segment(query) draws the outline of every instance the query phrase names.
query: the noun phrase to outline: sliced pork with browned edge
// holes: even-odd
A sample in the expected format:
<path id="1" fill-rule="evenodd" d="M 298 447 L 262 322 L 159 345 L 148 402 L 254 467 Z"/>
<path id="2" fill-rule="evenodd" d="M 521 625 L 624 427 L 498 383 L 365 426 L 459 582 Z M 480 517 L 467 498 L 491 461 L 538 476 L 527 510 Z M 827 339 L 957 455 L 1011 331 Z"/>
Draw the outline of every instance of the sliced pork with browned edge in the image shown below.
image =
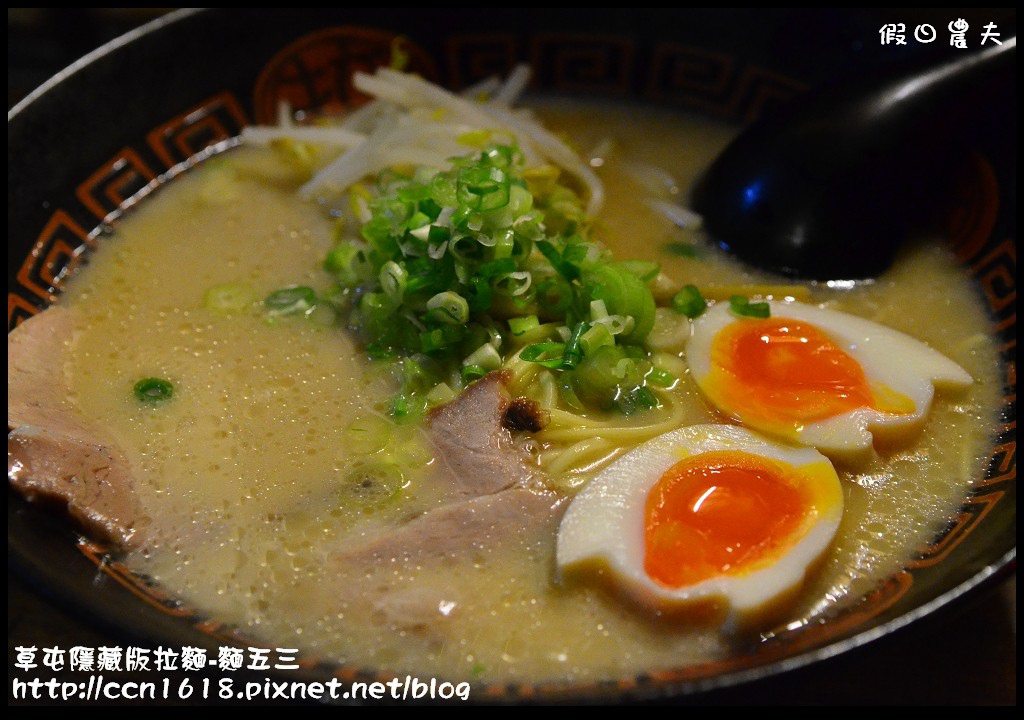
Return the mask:
<path id="1" fill-rule="evenodd" d="M 74 312 L 57 305 L 21 323 L 8 337 L 8 477 L 11 485 L 28 499 L 63 506 L 89 536 L 127 548 L 136 544 L 141 524 L 133 490 L 131 471 L 121 452 L 101 439 L 92 423 L 80 415 L 69 400 L 69 390 L 63 376 L 64 359 L 78 319 Z"/>
<path id="2" fill-rule="evenodd" d="M 483 377 L 464 391 L 458 398 L 432 411 L 428 417 L 429 429 L 434 445 L 449 468 L 453 488 L 467 497 L 493 493 L 529 481 L 531 474 L 525 453 L 514 445 L 510 431 L 505 426 L 505 419 L 513 403 L 506 387 L 507 378 L 499 371 Z"/>

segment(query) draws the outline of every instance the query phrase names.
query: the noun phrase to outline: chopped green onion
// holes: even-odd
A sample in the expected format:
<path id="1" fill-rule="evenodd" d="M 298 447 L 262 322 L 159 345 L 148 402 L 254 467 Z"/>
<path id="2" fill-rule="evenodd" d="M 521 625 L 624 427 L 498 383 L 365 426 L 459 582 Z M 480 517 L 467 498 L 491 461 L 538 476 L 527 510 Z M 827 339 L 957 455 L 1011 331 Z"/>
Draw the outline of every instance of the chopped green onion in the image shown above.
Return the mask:
<path id="1" fill-rule="evenodd" d="M 572 288 L 563 278 L 559 277 L 546 279 L 537 286 L 537 302 L 546 317 L 563 316 L 573 303 L 574 296 Z"/>
<path id="2" fill-rule="evenodd" d="M 458 344 L 463 338 L 466 332 L 464 326 L 450 325 L 444 325 L 440 327 L 420 333 L 420 349 L 425 353 L 431 353 L 445 350 Z"/>
<path id="3" fill-rule="evenodd" d="M 384 293 L 365 293 L 360 300 L 360 309 L 364 322 L 371 327 L 377 328 L 377 327 L 387 323 L 394 307 Z"/>
<path id="4" fill-rule="evenodd" d="M 635 365 L 630 359 L 626 358 L 622 348 L 612 345 L 604 345 L 585 355 L 571 375 L 572 385 L 576 396 L 584 403 L 607 410 L 615 407 L 615 400 L 624 390 L 641 384 L 643 378 L 635 370 Z"/>
<path id="5" fill-rule="evenodd" d="M 318 298 L 323 304 L 333 308 L 336 313 L 341 313 L 351 311 L 355 295 L 349 289 L 338 284 L 334 284 L 327 287 Z"/>
<path id="6" fill-rule="evenodd" d="M 403 71 L 409 66 L 410 54 L 408 48 L 408 39 L 403 36 L 398 36 L 393 39 L 390 46 L 391 58 L 390 56 L 389 67 L 394 70 Z"/>
<path id="7" fill-rule="evenodd" d="M 408 281 L 408 272 L 400 265 L 396 262 L 392 261 L 387 261 L 383 266 L 379 274 L 379 281 L 384 294 L 393 302 L 397 304 L 401 303 Z"/>
<path id="8" fill-rule="evenodd" d="M 464 279 L 460 276 L 459 281 L 464 284 L 461 295 L 466 301 L 470 317 L 484 317 L 494 304 L 494 291 L 487 279 L 477 276 Z M 427 320 L 429 312 L 422 319 Z"/>
<path id="9" fill-rule="evenodd" d="M 459 174 L 456 192 L 458 201 L 473 210 L 482 211 L 494 210 L 508 205 L 510 192 L 508 179 L 506 175 L 499 167 L 464 167 Z"/>
<path id="10" fill-rule="evenodd" d="M 538 343 L 552 340 L 557 333 L 558 323 L 539 323 L 539 324 L 526 330 L 519 335 L 510 335 L 510 340 L 516 349 Z"/>
<path id="11" fill-rule="evenodd" d="M 755 318 L 768 318 L 770 315 L 770 305 L 766 302 L 762 302 L 752 303 L 747 297 L 740 295 L 734 295 L 730 297 L 729 301 L 732 312 L 739 316 Z"/>
<path id="12" fill-rule="evenodd" d="M 374 360 L 393 360 L 397 359 L 397 353 L 393 348 L 377 343 L 369 343 L 366 348 L 368 356 Z"/>
<path id="13" fill-rule="evenodd" d="M 420 417 L 426 409 L 426 399 L 413 395 L 402 393 L 395 398 L 391 411 L 391 415 L 396 421 L 403 422 L 412 421 Z"/>
<path id="14" fill-rule="evenodd" d="M 556 342 L 545 342 L 528 346 L 520 353 L 520 358 L 528 362 L 533 362 L 548 368 L 561 368 L 563 361 L 563 355 L 565 348 L 565 344 Z"/>
<path id="15" fill-rule="evenodd" d="M 579 268 L 592 265 L 600 259 L 601 253 L 595 246 L 589 243 L 582 242 L 578 235 L 573 235 L 565 238 L 566 245 L 562 253 L 562 259 Z"/>
<path id="16" fill-rule="evenodd" d="M 508 321 L 509 327 L 513 335 L 521 335 L 531 330 L 536 328 L 540 325 L 538 317 L 534 315 L 510 318 Z"/>
<path id="17" fill-rule="evenodd" d="M 475 365 L 487 370 L 496 370 L 501 367 L 502 361 L 501 357 L 494 345 L 490 343 L 484 343 L 463 360 L 464 365 Z"/>
<path id="18" fill-rule="evenodd" d="M 450 253 L 454 256 L 456 260 L 462 263 L 469 263 L 478 262 L 482 260 L 484 252 L 484 246 L 474 237 L 470 235 L 461 235 L 452 239 L 448 246 Z"/>
<path id="19" fill-rule="evenodd" d="M 670 388 L 679 380 L 675 375 L 661 368 L 655 367 L 646 376 L 647 383 L 666 388 Z"/>
<path id="20" fill-rule="evenodd" d="M 506 334 L 502 329 L 492 324 L 485 324 L 481 326 L 487 337 L 486 341 L 497 349 L 500 350 L 504 343 Z"/>
<path id="21" fill-rule="evenodd" d="M 443 209 L 443 207 L 437 203 L 429 196 L 429 192 L 426 186 L 422 186 L 423 197 L 419 201 L 419 207 L 421 212 L 426 215 L 431 223 L 436 222 Z"/>
<path id="22" fill-rule="evenodd" d="M 576 367 L 578 363 L 582 360 L 583 354 L 581 348 L 581 339 L 584 333 L 588 330 L 589 326 L 587 322 L 580 322 L 574 327 L 572 332 L 563 352 L 563 360 L 561 368 L 570 370 Z"/>
<path id="23" fill-rule="evenodd" d="M 532 282 L 532 275 L 526 271 L 516 271 L 518 272 L 509 273 L 496 279 L 494 283 L 495 290 L 505 295 L 516 296 L 520 296 L 527 292 Z"/>
<path id="24" fill-rule="evenodd" d="M 316 305 L 316 293 L 312 288 L 305 286 L 291 286 L 274 291 L 269 294 L 264 301 L 264 305 L 270 315 L 277 316 L 306 313 Z"/>
<path id="25" fill-rule="evenodd" d="M 437 321 L 454 325 L 466 323 L 469 319 L 470 314 L 468 301 L 456 292 L 446 291 L 435 295 L 427 301 L 427 308 L 429 316 Z"/>
<path id="26" fill-rule="evenodd" d="M 487 279 L 480 277 L 472 277 L 469 283 L 469 291 L 467 298 L 468 306 L 471 314 L 475 314 L 484 313 L 492 307 L 493 301 L 493 290 Z"/>
<path id="27" fill-rule="evenodd" d="M 402 386 L 390 409 L 393 419 L 417 418 L 440 397 L 503 365 L 511 353 L 556 372 L 547 373 L 550 398 L 560 391 L 569 406 L 583 410 L 596 396 L 604 409 L 614 409 L 614 396 L 636 394 L 651 366 L 643 342 L 653 326 L 656 308 L 649 284 L 661 270 L 656 263 L 641 261 L 613 262 L 604 247 L 591 239 L 583 199 L 561 180 L 558 168 L 524 170 L 524 155 L 504 132 L 488 131 L 467 136 L 474 151 L 451 159 L 448 168 L 388 168 L 378 173 L 375 188 L 356 184 L 348 194 L 360 232 L 355 240 L 341 240 L 348 223 L 338 223 L 335 248 L 326 256 L 323 267 L 338 280 L 321 298 L 310 289 L 286 288 L 267 299 L 266 308 L 275 314 L 302 313 L 310 316 L 320 306 L 324 322 L 357 328 L 370 357 L 402 366 Z M 616 384 L 591 393 L 585 381 L 573 381 L 590 355 L 611 351 L 615 360 L 605 374 Z M 644 405 L 642 395 L 629 406 Z"/>
<path id="28" fill-rule="evenodd" d="M 478 274 L 482 277 L 488 279 L 510 274 L 517 271 L 517 264 L 515 260 L 509 257 L 507 257 L 481 264 L 477 269 Z"/>
<path id="29" fill-rule="evenodd" d="M 461 368 L 460 375 L 462 380 L 465 385 L 468 385 L 486 375 L 489 372 L 484 367 L 474 364 L 469 365 L 465 365 Z"/>
<path id="30" fill-rule="evenodd" d="M 630 316 L 614 315 L 610 315 L 594 321 L 597 324 L 604 325 L 612 335 L 629 335 L 634 326 L 634 319 Z"/>
<path id="31" fill-rule="evenodd" d="M 494 236 L 495 243 L 491 246 L 493 256 L 497 259 L 502 259 L 511 258 L 515 246 L 514 231 L 510 228 L 496 230 Z"/>
<path id="32" fill-rule="evenodd" d="M 707 303 L 700 291 L 695 285 L 688 284 L 675 294 L 672 300 L 672 308 L 678 313 L 682 314 L 691 319 L 698 317 L 706 311 L 707 307 Z"/>
<path id="33" fill-rule="evenodd" d="M 623 414 L 630 415 L 642 410 L 646 410 L 655 409 L 661 405 L 656 395 L 647 386 L 638 386 L 629 392 L 621 394 L 616 400 L 616 405 Z"/>
<path id="34" fill-rule="evenodd" d="M 616 263 L 593 266 L 583 276 L 585 294 L 591 300 L 603 300 L 608 313 L 614 315 L 631 316 L 634 321 L 634 326 L 630 331 L 622 333 L 623 339 L 632 342 L 642 341 L 653 327 L 656 314 L 656 305 L 649 287 L 634 275 Z"/>
<path id="35" fill-rule="evenodd" d="M 358 455 L 370 455 L 378 453 L 387 446 L 394 431 L 393 424 L 381 417 L 374 415 L 370 415 L 351 421 L 345 431 L 345 444 L 346 452 Z"/>
<path id="36" fill-rule="evenodd" d="M 440 382 L 431 389 L 427 394 L 426 399 L 431 406 L 435 406 L 453 400 L 457 393 L 446 383 Z"/>
<path id="37" fill-rule="evenodd" d="M 151 404 L 164 402 L 172 398 L 174 391 L 174 387 L 172 383 L 165 379 L 154 377 L 147 377 L 138 381 L 134 386 L 134 395 L 138 401 Z"/>
<path id="38" fill-rule="evenodd" d="M 510 229 L 514 227 L 519 232 L 518 222 L 527 216 L 533 208 L 533 196 L 526 188 L 516 184 L 510 184 L 508 201 L 505 206 L 488 211 L 486 215 L 488 223 L 495 227 Z"/>
<path id="39" fill-rule="evenodd" d="M 413 295 L 420 293 L 435 293 L 440 292 L 451 285 L 456 270 L 453 259 L 449 254 L 438 260 L 423 257 L 407 259 L 404 264 L 408 277 L 406 285 L 406 293 Z"/>
<path id="40" fill-rule="evenodd" d="M 241 312 L 252 305 L 256 298 L 255 292 L 250 286 L 241 284 L 223 284 L 209 288 L 204 295 L 204 307 L 213 311 L 225 314 Z"/>
<path id="41" fill-rule="evenodd" d="M 451 239 L 451 230 L 448 228 L 434 224 L 429 227 L 429 230 L 426 238 L 428 243 L 433 246 L 439 246 L 445 243 Z"/>
<path id="42" fill-rule="evenodd" d="M 550 241 L 543 240 L 536 243 L 537 247 L 552 266 L 561 276 L 570 282 L 580 277 L 580 271 L 577 266 L 565 260 L 560 252 Z"/>
<path id="43" fill-rule="evenodd" d="M 324 269 L 338 277 L 339 281 L 346 285 L 354 285 L 367 278 L 372 271 L 372 267 L 366 257 L 364 250 L 349 242 L 342 242 L 329 252 L 324 261 L 323 265 Z"/>
<path id="44" fill-rule="evenodd" d="M 406 227 L 411 231 L 428 227 L 432 218 L 421 211 L 416 211 L 406 222 Z"/>
<path id="45" fill-rule="evenodd" d="M 585 356 L 594 353 L 599 347 L 607 346 L 611 346 L 615 344 L 615 340 L 613 336 L 605 325 L 599 323 L 591 326 L 580 338 L 580 344 Z"/>

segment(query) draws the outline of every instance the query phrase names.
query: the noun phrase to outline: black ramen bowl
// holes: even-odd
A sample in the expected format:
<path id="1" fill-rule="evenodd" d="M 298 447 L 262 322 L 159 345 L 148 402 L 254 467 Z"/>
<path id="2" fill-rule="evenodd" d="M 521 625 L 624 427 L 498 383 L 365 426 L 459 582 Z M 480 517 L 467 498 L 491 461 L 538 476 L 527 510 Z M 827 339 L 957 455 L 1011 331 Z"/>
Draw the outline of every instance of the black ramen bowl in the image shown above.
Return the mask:
<path id="1" fill-rule="evenodd" d="M 674 107 L 743 125 L 840 70 L 917 51 L 911 29 L 922 22 L 943 28 L 959 14 L 977 28 L 996 18 L 1006 35 L 1015 34 L 1015 13 L 912 11 L 797 10 L 503 9 L 350 8 L 334 10 L 183 10 L 170 13 L 109 43 L 44 83 L 8 113 L 8 331 L 52 302 L 104 223 L 170 177 L 194 154 L 237 135 L 246 124 L 272 121 L 280 97 L 298 108 L 345 106 L 352 101 L 351 71 L 387 63 L 391 38 L 403 35 L 410 43 L 413 69 L 455 90 L 530 61 L 537 90 Z M 987 302 L 1006 370 L 1001 421 L 986 475 L 971 487 L 958 517 L 901 572 L 833 620 L 720 662 L 597 684 L 475 686 L 471 703 L 631 703 L 652 702 L 766 704 L 772 702 L 983 702 L 984 684 L 971 674 L 993 652 L 1015 664 L 1013 631 L 1005 617 L 992 617 L 993 590 L 1015 580 L 1015 333 L 1015 178 L 996 165 L 961 209 L 950 235 L 959 259 Z M 9 619 L 9 675 L 14 679 L 84 680 L 41 665 L 30 672 L 17 667 L 18 647 L 42 647 L 84 645 L 215 648 L 247 641 L 143 584 L 85 539 L 61 516 L 8 492 L 9 575 L 21 603 L 18 612 L 63 625 L 32 627 L 13 614 Z M 215 671 L 144 673 L 140 679 L 190 684 L 192 695 L 172 690 L 168 704 L 232 703 L 217 697 Z M 311 659 L 295 671 L 255 674 L 257 680 L 380 679 L 373 668 L 337 667 Z M 909 27 L 907 45 L 882 44 L 879 30 L 890 22 Z M 981 688 L 956 688 L 944 680 L 956 676 Z M 970 611 L 986 601 L 984 620 L 970 620 Z M 211 679 L 214 690 L 202 699 L 202 678 Z M 42 603 L 42 609 L 26 606 L 25 593 Z M 907 666 L 924 661 L 927 677 Z M 1015 145 L 1005 152 L 1015 173 Z M 1014 664 L 999 678 L 1014 678 Z M 29 705 L 32 696 L 11 699 Z"/>

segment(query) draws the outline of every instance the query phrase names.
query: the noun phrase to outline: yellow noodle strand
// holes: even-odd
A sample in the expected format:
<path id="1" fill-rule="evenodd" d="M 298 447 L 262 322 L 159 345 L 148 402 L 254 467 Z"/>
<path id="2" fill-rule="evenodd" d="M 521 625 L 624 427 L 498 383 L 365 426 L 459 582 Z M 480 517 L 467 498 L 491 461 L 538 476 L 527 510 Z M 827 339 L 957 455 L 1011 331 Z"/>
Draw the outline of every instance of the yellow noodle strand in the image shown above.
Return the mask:
<path id="1" fill-rule="evenodd" d="M 599 421 L 576 415 L 557 409 L 551 409 L 549 425 L 538 437 L 544 442 L 573 442 L 598 435 L 621 444 L 634 444 L 663 433 L 680 425 L 683 416 L 682 409 L 675 403 L 671 403 L 667 408 L 658 413 L 660 419 L 643 425 L 627 425 L 605 421 Z"/>
<path id="2" fill-rule="evenodd" d="M 580 471 L 590 469 L 592 465 L 607 459 L 615 454 L 620 448 L 614 443 L 602 437 L 592 437 L 580 441 L 558 452 L 552 459 L 547 468 L 549 472 L 556 475 L 573 471 Z"/>
<path id="3" fill-rule="evenodd" d="M 504 369 L 508 370 L 512 376 L 509 385 L 512 395 L 526 395 L 540 369 L 537 364 L 523 360 L 517 354 L 509 358 L 504 365 Z"/>
<path id="4" fill-rule="evenodd" d="M 656 411 L 657 419 L 639 426 L 625 424 L 621 421 L 595 420 L 556 408 L 550 410 L 549 426 L 536 435 L 547 447 L 540 454 L 540 466 L 546 470 L 554 486 L 565 491 L 573 491 L 586 482 L 592 474 L 637 445 L 680 426 L 685 414 L 680 403 L 663 397 L 663 407 Z"/>

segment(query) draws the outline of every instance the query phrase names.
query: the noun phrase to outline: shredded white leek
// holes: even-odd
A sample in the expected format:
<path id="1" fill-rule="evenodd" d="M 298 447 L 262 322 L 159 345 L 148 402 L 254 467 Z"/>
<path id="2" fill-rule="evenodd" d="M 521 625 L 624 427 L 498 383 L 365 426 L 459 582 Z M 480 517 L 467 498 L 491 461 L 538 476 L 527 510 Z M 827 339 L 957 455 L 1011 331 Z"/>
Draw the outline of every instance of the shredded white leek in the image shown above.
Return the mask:
<path id="1" fill-rule="evenodd" d="M 530 68 L 519 64 L 504 82 L 490 79 L 461 94 L 453 93 L 418 76 L 386 68 L 378 68 L 373 74 L 358 72 L 353 77 L 353 87 L 375 99 L 348 115 L 340 124 L 312 126 L 293 124 L 286 109 L 279 114 L 289 116 L 276 127 L 258 126 L 243 130 L 244 141 L 265 145 L 284 138 L 339 147 L 343 150 L 334 161 L 319 170 L 300 190 L 302 197 L 313 198 L 325 192 L 341 193 L 364 178 L 394 165 L 419 165 L 443 169 L 452 157 L 463 155 L 472 150 L 461 140 L 483 132 L 512 134 L 516 137 L 528 165 L 554 164 L 577 178 L 586 191 L 588 214 L 595 215 L 604 203 L 603 185 L 586 161 L 560 138 L 546 129 L 528 113 L 512 108 L 530 82 Z M 480 102 L 481 93 L 490 98 Z"/>

